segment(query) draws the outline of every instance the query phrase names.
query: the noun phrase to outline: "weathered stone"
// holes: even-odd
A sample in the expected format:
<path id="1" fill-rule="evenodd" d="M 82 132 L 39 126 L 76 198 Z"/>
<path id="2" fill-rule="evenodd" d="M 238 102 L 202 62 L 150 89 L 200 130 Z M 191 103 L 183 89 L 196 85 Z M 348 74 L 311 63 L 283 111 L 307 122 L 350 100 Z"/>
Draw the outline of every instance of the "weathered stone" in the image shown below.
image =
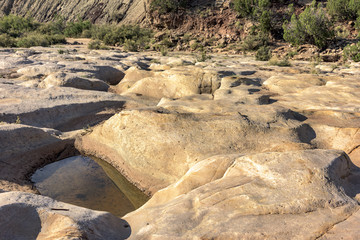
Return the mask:
<path id="1" fill-rule="evenodd" d="M 57 86 L 70 87 L 87 90 L 106 91 L 109 89 L 109 86 L 103 81 L 97 79 L 93 79 L 81 77 L 78 77 L 77 74 L 67 74 L 63 72 L 58 72 L 60 73 L 55 73 L 50 75 L 41 82 L 38 86 L 42 88 L 47 88 Z"/>
<path id="2" fill-rule="evenodd" d="M 310 239 L 319 237 L 335 224 L 346 219 L 359 208 L 357 202 L 350 198 L 360 191 L 350 188 L 355 184 L 358 188 L 359 173 L 349 160 L 342 152 L 326 150 L 313 150 L 276 153 L 264 153 L 252 155 L 229 155 L 215 156 L 200 162 L 191 168 L 180 180 L 155 194 L 153 198 L 140 209 L 125 216 L 133 230 L 132 238 L 136 239 L 153 238 L 151 237 L 178 239 L 202 238 L 211 239 L 235 239 L 239 238 L 248 239 L 272 238 L 281 239 Z M 356 176 L 350 177 L 355 172 Z"/>
<path id="3" fill-rule="evenodd" d="M 131 228 L 126 221 L 114 216 L 109 213 L 91 210 L 64 203 L 58 202 L 50 198 L 27 193 L 15 192 L 8 192 L 6 193 L 0 193 L 0 230 L 2 239 L 37 239 L 42 240 L 79 239 L 83 238 L 90 239 L 109 239 L 120 240 L 128 238 L 131 232 Z"/>

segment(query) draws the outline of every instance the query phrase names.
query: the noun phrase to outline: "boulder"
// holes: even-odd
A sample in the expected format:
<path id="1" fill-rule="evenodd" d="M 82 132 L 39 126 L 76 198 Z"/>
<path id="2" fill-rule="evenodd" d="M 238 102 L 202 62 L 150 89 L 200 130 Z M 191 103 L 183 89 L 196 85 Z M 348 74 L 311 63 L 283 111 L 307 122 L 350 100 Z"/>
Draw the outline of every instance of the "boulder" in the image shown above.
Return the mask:
<path id="1" fill-rule="evenodd" d="M 256 105 L 250 107 L 233 105 L 229 102 L 223 103 L 210 100 L 203 103 L 201 99 L 197 102 L 188 99 L 189 108 L 167 103 L 166 108 L 159 107 L 124 111 L 115 115 L 103 124 L 95 128 L 92 133 L 76 140 L 76 147 L 86 154 L 93 155 L 107 160 L 121 171 L 140 188 L 148 192 L 153 193 L 162 188 L 167 186 L 182 177 L 190 167 L 207 157 L 219 154 L 274 151 L 284 151 L 308 148 L 307 142 L 313 137 L 311 128 L 301 124 L 294 116 L 285 109 L 276 109 L 271 106 L 267 108 Z"/>
<path id="2" fill-rule="evenodd" d="M 276 239 L 314 239 L 320 237 L 334 225 L 345 220 L 359 209 L 358 203 L 353 198 L 359 191 L 360 172 L 349 160 L 343 152 L 332 150 L 308 150 L 304 151 L 273 152 L 245 155 L 238 154 L 214 156 L 197 163 L 178 181 L 155 194 L 151 200 L 138 210 L 123 217 L 132 225 L 132 239 L 162 238 L 167 239 Z"/>
<path id="3" fill-rule="evenodd" d="M 51 74 L 42 81 L 38 86 L 42 88 L 47 88 L 57 86 L 70 87 L 87 90 L 103 91 L 107 91 L 110 87 L 103 81 L 98 79 L 94 79 L 82 77 L 77 76 L 77 74 L 68 74 L 63 72 L 59 72 L 57 73 Z"/>
<path id="4" fill-rule="evenodd" d="M 23 192 L 8 192 L 6 193 L 0 193 L 0 219 L 0 230 L 2 239 L 35 239 L 44 240 L 79 239 L 83 238 L 96 240 L 97 239 L 109 239 L 120 240 L 128 238 L 131 233 L 131 227 L 126 221 L 114 216 L 109 213 L 91 210 L 56 201 L 50 198 Z"/>

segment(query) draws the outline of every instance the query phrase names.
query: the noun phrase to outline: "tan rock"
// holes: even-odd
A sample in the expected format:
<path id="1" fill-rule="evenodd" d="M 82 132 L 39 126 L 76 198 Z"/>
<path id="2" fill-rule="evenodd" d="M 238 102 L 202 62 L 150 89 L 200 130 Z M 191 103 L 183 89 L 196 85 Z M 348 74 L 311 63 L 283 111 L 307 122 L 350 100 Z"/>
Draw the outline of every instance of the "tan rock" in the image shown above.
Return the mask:
<path id="1" fill-rule="evenodd" d="M 182 177 L 190 167 L 200 160 L 213 155 L 244 152 L 283 151 L 293 149 L 301 149 L 310 147 L 300 141 L 298 131 L 303 131 L 306 135 L 307 128 L 294 119 L 288 119 L 287 115 L 278 108 L 277 112 L 272 106 L 268 111 L 264 109 L 260 117 L 259 108 L 251 107 L 239 107 L 233 112 L 226 111 L 222 113 L 205 113 L 198 114 L 187 112 L 175 107 L 172 111 L 161 108 L 155 108 L 124 111 L 112 117 L 102 125 L 94 129 L 92 133 L 77 141 L 77 148 L 87 154 L 94 155 L 109 161 L 140 187 L 152 193 L 170 184 Z M 205 106 L 199 105 L 203 110 Z"/>
<path id="2" fill-rule="evenodd" d="M 220 77 L 217 72 L 194 67 L 180 67 L 158 72 L 150 72 L 134 68 L 130 68 L 126 73 L 128 76 L 116 86 L 116 90 L 118 93 L 125 94 L 133 93 L 155 98 L 159 99 L 163 97 L 172 98 L 178 98 L 195 94 L 204 93 L 213 93 L 220 85 Z"/>
<path id="3" fill-rule="evenodd" d="M 80 77 L 75 74 L 67 74 L 63 72 L 61 72 L 57 73 L 51 74 L 42 81 L 38 86 L 42 88 L 47 88 L 57 86 L 70 87 L 87 90 L 106 91 L 107 91 L 109 87 L 105 82 L 98 79 L 95 79 Z"/>
<path id="4" fill-rule="evenodd" d="M 6 193 L 0 193 L 0 230 L 2 239 L 36 239 L 43 240 L 78 239 L 86 237 L 88 239 L 116 239 L 120 240 L 130 237 L 131 229 L 127 222 L 106 212 L 95 211 L 56 201 L 50 198 L 27 193 L 15 192 L 8 192 Z M 101 226 L 107 226 L 106 228 Z"/>
<path id="5" fill-rule="evenodd" d="M 311 239 L 321 236 L 330 227 L 337 223 L 346 219 L 359 208 L 356 201 L 351 198 L 358 191 L 350 187 L 354 185 L 348 174 L 354 173 L 355 169 L 344 154 L 338 151 L 322 150 L 312 150 L 310 151 L 297 151 L 278 153 L 264 153 L 252 155 L 231 155 L 215 156 L 200 162 L 191 168 L 180 180 L 155 194 L 153 198 L 140 209 L 125 216 L 133 229 L 132 239 L 144 239 L 148 238 L 189 239 L 199 238 L 216 239 L 274 239 Z M 355 175 L 358 180 L 360 175 Z"/>
<path id="6" fill-rule="evenodd" d="M 327 84 L 325 83 L 327 82 L 320 78 L 313 75 L 300 74 L 297 74 L 293 75 L 281 75 L 273 76 L 266 80 L 263 84 L 266 87 L 272 92 L 278 93 L 279 94 L 296 93 L 301 91 L 307 88 L 315 86 L 321 86 Z"/>

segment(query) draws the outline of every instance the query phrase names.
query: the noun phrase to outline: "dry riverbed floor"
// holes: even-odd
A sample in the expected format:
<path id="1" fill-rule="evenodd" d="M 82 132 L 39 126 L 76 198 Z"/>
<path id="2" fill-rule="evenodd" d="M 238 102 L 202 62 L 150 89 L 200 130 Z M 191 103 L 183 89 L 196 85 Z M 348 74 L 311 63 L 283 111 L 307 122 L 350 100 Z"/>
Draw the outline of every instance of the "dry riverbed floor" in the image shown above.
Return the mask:
<path id="1" fill-rule="evenodd" d="M 355 239 L 359 236 L 360 164 L 360 64 L 336 65 L 328 63 L 315 64 L 303 61 L 292 61 L 289 67 L 274 66 L 244 56 L 215 54 L 204 62 L 199 62 L 196 54 L 175 52 L 165 56 L 153 52 L 127 53 L 116 50 L 89 50 L 82 45 L 68 45 L 48 48 L 14 49 L 0 49 L 0 239 L 20 239 L 26 235 L 33 239 L 174 239 L 276 239 Z M 78 207 L 38 195 L 29 177 L 46 164 L 80 154 L 94 156 L 108 162 L 151 198 L 146 204 L 120 219 L 108 213 Z"/>

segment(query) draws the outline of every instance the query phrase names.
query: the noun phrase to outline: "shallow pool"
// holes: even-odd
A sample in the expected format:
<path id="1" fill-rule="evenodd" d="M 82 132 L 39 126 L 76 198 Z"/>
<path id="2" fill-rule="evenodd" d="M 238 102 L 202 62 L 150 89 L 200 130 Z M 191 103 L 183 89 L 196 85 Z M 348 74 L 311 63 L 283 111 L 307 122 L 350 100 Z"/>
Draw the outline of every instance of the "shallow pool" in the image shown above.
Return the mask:
<path id="1" fill-rule="evenodd" d="M 100 160 L 82 156 L 75 156 L 47 165 L 42 168 L 37 170 L 31 178 L 41 195 L 48 196 L 56 200 L 96 210 L 107 211 L 115 215 L 120 217 L 136 209 L 145 203 L 149 198 L 123 177 L 119 172 L 106 162 Z"/>

